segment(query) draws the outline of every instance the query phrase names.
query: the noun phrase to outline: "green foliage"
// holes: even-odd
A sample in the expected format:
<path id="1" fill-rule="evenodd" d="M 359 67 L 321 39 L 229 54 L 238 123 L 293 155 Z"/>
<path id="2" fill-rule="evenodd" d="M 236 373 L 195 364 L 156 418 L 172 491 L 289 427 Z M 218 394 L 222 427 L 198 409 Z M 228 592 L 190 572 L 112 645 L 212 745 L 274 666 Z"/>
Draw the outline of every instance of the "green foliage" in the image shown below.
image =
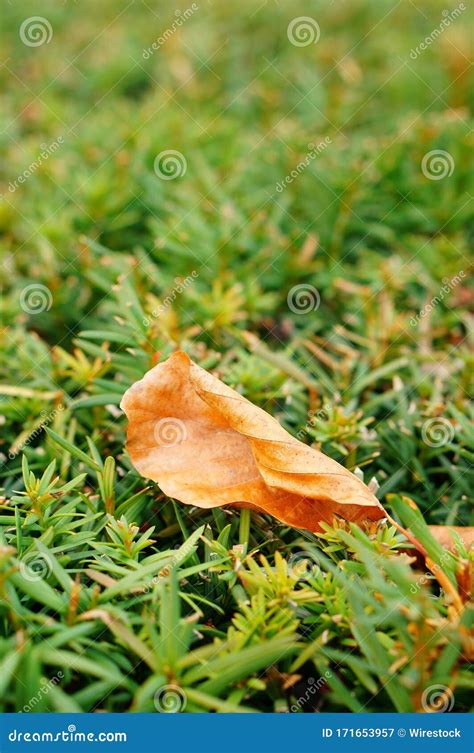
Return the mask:
<path id="1" fill-rule="evenodd" d="M 325 527 L 324 535 L 299 540 L 285 528 L 275 529 L 271 541 L 255 525 L 249 535 L 250 554 L 245 554 L 246 545 L 229 546 L 239 533 L 238 513 L 223 528 L 219 518 L 199 527 L 175 549 L 150 539 L 155 527 L 166 535 L 166 527 L 158 525 L 142 531 L 123 517 L 105 516 L 101 495 L 88 492 L 84 474 L 67 485 L 59 483 L 52 464 L 39 481 L 24 461 L 26 495 L 16 495 L 3 507 L 2 524 L 0 615 L 3 635 L 1 644 L 7 675 L 2 675 L 4 711 L 34 702 L 35 710 L 153 710 L 159 692 L 174 693 L 193 710 L 273 710 L 298 704 L 298 688 L 319 673 L 318 697 L 310 696 L 323 709 L 418 711 L 425 687 L 440 683 L 455 690 L 458 709 L 466 708 L 469 677 L 461 662 L 467 639 L 450 613 L 449 601 L 436 595 L 436 582 L 430 573 L 416 573 L 399 547 L 407 546 L 395 530 L 379 524 L 365 532 L 356 526 Z M 464 560 L 440 550 L 440 562 L 446 572 L 455 574 Z M 36 668 L 26 684 L 15 681 L 23 661 Z M 158 489 L 147 493 L 147 504 L 140 517 L 146 519 Z M 430 533 L 419 529 L 420 539 L 428 548 Z M 33 502 L 41 507 L 41 515 L 32 509 Z M 51 687 L 51 677 L 62 679 Z"/>

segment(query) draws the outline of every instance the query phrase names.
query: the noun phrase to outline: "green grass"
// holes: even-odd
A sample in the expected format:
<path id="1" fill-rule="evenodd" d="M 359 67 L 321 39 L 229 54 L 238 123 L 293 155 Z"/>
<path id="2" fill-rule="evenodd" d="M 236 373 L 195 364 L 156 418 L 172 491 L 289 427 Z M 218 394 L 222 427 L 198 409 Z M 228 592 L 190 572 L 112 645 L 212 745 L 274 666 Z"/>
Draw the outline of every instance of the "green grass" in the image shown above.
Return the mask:
<path id="1" fill-rule="evenodd" d="M 444 3 L 349 2 L 273 3 L 204 3 L 148 59 L 142 55 L 176 20 L 176 6 L 86 0 L 80 3 L 3 3 L 5 51 L 0 72 L 6 115 L 1 139 L 0 272 L 2 282 L 0 352 L 0 698 L 3 711 L 143 711 L 183 709 L 187 711 L 409 711 L 425 709 L 439 684 L 456 711 L 468 711 L 471 686 L 466 635 L 473 614 L 466 608 L 461 618 L 425 566 L 409 564 L 403 537 L 384 525 L 364 531 L 337 525 L 320 538 L 253 513 L 189 508 L 164 497 L 158 486 L 139 477 L 124 451 L 126 425 L 118 406 L 126 388 L 177 347 L 274 416 L 292 433 L 379 484 L 378 498 L 405 526 L 419 526 L 418 536 L 455 590 L 461 587 L 467 551 L 451 556 L 436 546 L 424 524 L 472 525 L 472 413 L 468 401 L 473 362 L 469 331 L 472 296 L 469 289 L 472 212 L 469 197 L 468 11 L 458 18 L 414 60 L 410 54 L 443 20 Z M 318 20 L 321 34 L 317 45 L 293 46 L 286 35 L 289 22 L 301 14 Z M 40 12 L 52 26 L 52 40 L 38 47 L 23 44 L 18 33 L 23 20 Z M 164 150 L 179 150 L 188 166 L 182 177 L 164 181 L 154 172 L 155 157 Z M 424 174 L 421 161 L 432 149 L 446 152 L 453 173 L 437 181 Z M 296 284 L 317 288 L 321 305 L 305 314 L 287 303 Z M 308 150 L 326 140 L 327 146 L 307 161 Z M 419 521 L 405 497 L 415 500 L 422 517 Z"/>

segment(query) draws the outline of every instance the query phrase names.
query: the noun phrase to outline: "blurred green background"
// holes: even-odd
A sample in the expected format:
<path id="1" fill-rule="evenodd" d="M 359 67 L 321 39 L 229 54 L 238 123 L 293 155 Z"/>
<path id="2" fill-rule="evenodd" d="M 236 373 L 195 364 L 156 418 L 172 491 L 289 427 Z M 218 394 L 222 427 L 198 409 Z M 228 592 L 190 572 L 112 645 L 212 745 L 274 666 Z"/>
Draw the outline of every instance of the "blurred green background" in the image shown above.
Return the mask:
<path id="1" fill-rule="evenodd" d="M 153 355 L 182 345 L 204 365 L 221 364 L 222 377 L 274 413 L 293 431 L 305 433 L 309 412 L 330 403 L 330 420 L 309 428 L 309 437 L 340 458 L 381 471 L 390 491 L 405 485 L 443 521 L 447 517 L 432 500 L 444 480 L 456 513 L 466 490 L 447 448 L 432 448 L 417 440 L 426 418 L 440 417 L 459 429 L 469 380 L 469 227 L 468 11 L 447 12 L 441 2 L 406 3 L 384 2 L 271 3 L 205 3 L 179 7 L 167 3 L 85 2 L 44 3 L 38 28 L 28 41 L 28 20 L 40 13 L 34 3 L 4 3 L 2 174 L 0 214 L 3 291 L 1 379 L 8 387 L 4 408 L 10 432 L 3 440 L 2 452 L 16 451 L 53 402 L 19 393 L 12 400 L 11 385 L 64 397 L 78 424 L 79 436 L 111 418 L 104 407 L 92 414 L 79 408 L 118 395 L 154 362 Z M 289 310 L 287 298 L 294 285 L 311 285 L 320 294 L 320 307 L 305 314 Z M 177 150 L 186 173 L 165 181 L 155 172 L 157 154 Z M 442 150 L 446 177 L 424 175 L 421 161 L 434 150 Z M 292 45 L 289 26 L 300 15 L 309 18 L 310 45 L 304 30 Z M 123 444 L 123 425 L 113 426 L 105 452 Z M 449 291 L 427 316 L 418 316 L 447 281 Z M 359 427 L 361 405 L 366 417 L 378 421 L 378 435 Z M 37 284 L 47 287 L 27 306 Z M 8 463 L 7 479 L 15 475 L 14 463 Z M 192 284 L 175 290 L 191 274 Z M 420 53 L 419 45 L 431 34 L 431 40 Z M 426 468 L 427 452 L 436 467 Z"/>

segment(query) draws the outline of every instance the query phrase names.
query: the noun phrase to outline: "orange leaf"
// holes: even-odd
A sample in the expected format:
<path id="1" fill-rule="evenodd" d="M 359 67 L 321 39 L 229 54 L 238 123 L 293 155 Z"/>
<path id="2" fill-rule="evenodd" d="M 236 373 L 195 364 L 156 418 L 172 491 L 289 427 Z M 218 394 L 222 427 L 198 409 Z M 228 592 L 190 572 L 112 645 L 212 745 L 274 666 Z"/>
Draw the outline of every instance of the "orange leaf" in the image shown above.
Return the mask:
<path id="1" fill-rule="evenodd" d="M 469 550 L 470 547 L 474 545 L 474 527 L 430 525 L 429 529 L 434 538 L 446 549 L 456 552 L 456 543 L 451 534 L 453 531 L 458 534 L 463 542 L 466 549 Z"/>
<path id="2" fill-rule="evenodd" d="M 359 523 L 366 520 L 377 520 L 386 516 L 383 507 L 362 481 L 335 461 L 299 441 L 286 432 L 275 419 L 191 361 L 185 352 L 178 351 L 148 372 L 124 394 L 121 405 L 129 420 L 127 446 L 132 462 L 142 476 L 157 481 L 165 494 L 187 504 L 205 508 L 233 505 L 247 507 L 271 514 L 289 525 L 318 532 L 322 521 L 330 522 L 335 515 Z"/>

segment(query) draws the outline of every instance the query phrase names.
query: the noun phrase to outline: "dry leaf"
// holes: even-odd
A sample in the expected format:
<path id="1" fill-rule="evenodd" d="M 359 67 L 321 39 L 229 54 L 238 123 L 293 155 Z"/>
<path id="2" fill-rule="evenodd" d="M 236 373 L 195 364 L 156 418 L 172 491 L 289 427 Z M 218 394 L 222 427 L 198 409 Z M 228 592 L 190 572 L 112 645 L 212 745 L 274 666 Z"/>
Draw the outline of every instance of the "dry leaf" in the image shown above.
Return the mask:
<path id="1" fill-rule="evenodd" d="M 466 549 L 469 550 L 474 544 L 474 527 L 447 526 L 433 525 L 428 527 L 432 535 L 444 548 L 457 553 L 457 545 L 455 540 L 452 535 L 452 532 L 458 533 Z"/>
<path id="2" fill-rule="evenodd" d="M 164 493 L 186 504 L 207 508 L 229 505 L 246 506 L 272 515 L 289 525 L 318 532 L 322 521 L 331 522 L 335 514 L 356 523 L 384 518 L 385 514 L 383 507 L 362 481 L 335 461 L 299 441 L 286 432 L 275 419 L 191 361 L 185 352 L 176 352 L 165 361 L 148 372 L 124 394 L 121 405 L 129 420 L 127 446 L 133 464 L 143 476 L 158 482 Z"/>

